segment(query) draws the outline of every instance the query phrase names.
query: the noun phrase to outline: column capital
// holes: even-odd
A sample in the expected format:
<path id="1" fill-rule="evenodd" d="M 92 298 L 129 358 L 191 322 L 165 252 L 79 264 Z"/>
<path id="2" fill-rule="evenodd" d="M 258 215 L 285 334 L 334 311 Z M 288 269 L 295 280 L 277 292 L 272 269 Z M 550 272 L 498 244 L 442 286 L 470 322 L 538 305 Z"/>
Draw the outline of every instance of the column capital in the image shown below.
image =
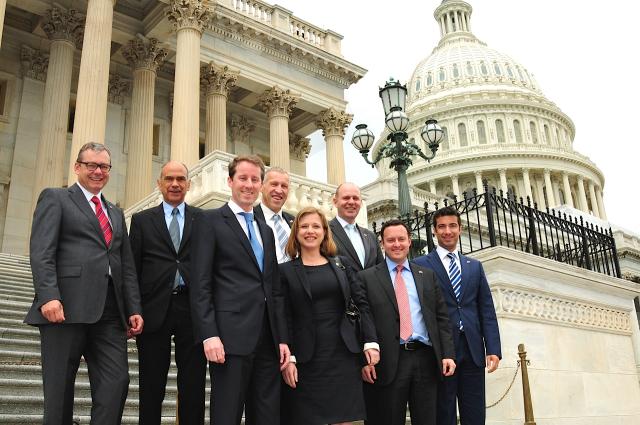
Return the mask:
<path id="1" fill-rule="evenodd" d="M 81 45 L 84 34 L 85 19 L 82 14 L 73 9 L 67 11 L 54 6 L 53 8 L 46 10 L 43 16 L 42 27 L 48 38 L 54 41 L 58 40 L 71 42 L 76 47 Z"/>
<path id="2" fill-rule="evenodd" d="M 291 94 L 290 90 L 284 90 L 276 86 L 263 92 L 259 99 L 260 104 L 270 118 L 278 116 L 282 116 L 288 118 L 289 114 L 297 103 L 297 97 Z"/>
<path id="3" fill-rule="evenodd" d="M 332 107 L 318 114 L 318 118 L 316 121 L 316 126 L 323 130 L 323 137 L 332 136 L 337 136 L 344 137 L 346 127 L 353 121 L 353 114 L 348 114 L 343 111 L 339 111 Z"/>
<path id="4" fill-rule="evenodd" d="M 256 125 L 246 117 L 234 114 L 232 114 L 230 121 L 230 128 L 231 136 L 233 141 L 238 141 L 243 143 L 247 142 L 248 138 L 255 129 Z"/>
<path id="5" fill-rule="evenodd" d="M 522 168 L 522 172 L 523 174 L 527 174 L 528 175 L 530 171 L 530 169 L 528 168 Z"/>
<path id="6" fill-rule="evenodd" d="M 501 174 L 505 174 L 507 172 L 507 168 L 501 168 L 497 170 L 499 171 L 498 172 Z"/>
<path id="7" fill-rule="evenodd" d="M 119 75 L 120 74 L 110 73 L 109 75 L 108 90 L 108 102 L 114 103 L 122 105 L 124 102 L 125 97 L 129 94 L 131 87 L 131 81 L 127 80 Z"/>
<path id="8" fill-rule="evenodd" d="M 49 57 L 48 53 L 38 50 L 24 44 L 21 48 L 21 59 L 23 75 L 27 77 L 45 82 L 47 73 Z"/>
<path id="9" fill-rule="evenodd" d="M 452 180 L 456 180 L 457 182 L 458 178 L 458 174 L 451 174 L 450 177 Z"/>
<path id="10" fill-rule="evenodd" d="M 176 32 L 185 28 L 192 28 L 202 33 L 206 27 L 211 17 L 212 16 L 207 4 L 201 0 L 173 0 L 165 12 L 167 18 Z"/>
<path id="11" fill-rule="evenodd" d="M 306 138 L 299 135 L 293 133 L 289 133 L 289 148 L 290 154 L 296 158 L 296 159 L 304 161 L 310 153 L 311 147 L 310 138 Z"/>
<path id="12" fill-rule="evenodd" d="M 584 182 L 584 176 L 579 174 L 575 177 L 577 177 L 577 181 L 581 184 L 585 183 Z"/>
<path id="13" fill-rule="evenodd" d="M 239 72 L 230 71 L 228 66 L 218 66 L 213 62 L 201 66 L 200 71 L 200 80 L 201 86 L 207 94 L 218 94 L 226 97 L 230 89 L 236 85 Z"/>
<path id="14" fill-rule="evenodd" d="M 545 168 L 543 171 L 544 175 L 546 176 L 550 176 L 550 174 L 552 170 L 548 168 Z"/>
<path id="15" fill-rule="evenodd" d="M 480 177 L 480 178 L 482 177 L 482 173 L 484 173 L 480 170 L 476 170 L 475 172 L 474 170 L 474 174 L 476 177 Z"/>
<path id="16" fill-rule="evenodd" d="M 126 46 L 123 47 L 122 52 L 123 57 L 127 60 L 129 64 L 134 70 L 141 69 L 149 70 L 155 72 L 163 63 L 168 53 L 167 50 L 162 47 L 157 39 L 153 38 L 136 38 L 129 41 Z"/>

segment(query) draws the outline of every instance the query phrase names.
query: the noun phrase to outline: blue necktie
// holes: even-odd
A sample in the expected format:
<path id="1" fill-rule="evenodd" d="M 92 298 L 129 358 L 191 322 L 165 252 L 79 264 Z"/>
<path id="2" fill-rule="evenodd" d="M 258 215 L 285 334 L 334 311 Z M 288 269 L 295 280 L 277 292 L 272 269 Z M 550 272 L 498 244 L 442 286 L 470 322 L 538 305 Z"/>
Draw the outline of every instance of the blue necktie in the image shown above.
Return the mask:
<path id="1" fill-rule="evenodd" d="M 449 268 L 448 272 L 453 289 L 455 295 L 458 302 L 460 302 L 461 286 L 461 273 L 458 267 L 455 254 L 451 253 L 448 253 L 447 256 L 450 260 Z M 463 330 L 462 322 L 460 319 L 459 325 L 459 329 Z"/>
<path id="2" fill-rule="evenodd" d="M 177 218 L 179 212 L 178 208 L 173 208 L 172 213 L 172 218 L 170 222 L 169 229 L 169 233 L 174 247 L 177 253 L 179 250 L 181 241 L 179 225 Z M 176 273 L 173 284 L 173 290 L 180 286 L 184 286 L 184 282 L 182 280 L 178 269 Z"/>
<path id="3" fill-rule="evenodd" d="M 253 251 L 261 272 L 263 271 L 264 255 L 263 247 L 257 239 L 253 226 L 253 213 L 249 212 L 239 212 L 244 218 L 247 225 L 247 231 L 249 240 Z"/>

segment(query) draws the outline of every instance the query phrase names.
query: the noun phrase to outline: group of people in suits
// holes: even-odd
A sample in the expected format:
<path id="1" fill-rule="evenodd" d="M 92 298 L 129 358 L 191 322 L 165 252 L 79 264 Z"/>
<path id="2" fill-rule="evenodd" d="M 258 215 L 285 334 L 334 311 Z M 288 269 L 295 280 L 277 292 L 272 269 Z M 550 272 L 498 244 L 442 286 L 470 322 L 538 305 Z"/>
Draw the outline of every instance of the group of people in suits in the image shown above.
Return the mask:
<path id="1" fill-rule="evenodd" d="M 123 213 L 101 195 L 111 168 L 110 151 L 103 145 L 93 142 L 82 146 L 74 166 L 79 181 L 68 188 L 43 190 L 34 213 L 30 251 L 36 295 L 25 322 L 40 328 L 46 425 L 68 425 L 72 422 L 74 384 L 81 357 L 87 362 L 92 393 L 91 424 L 120 424 L 128 389 L 127 338 L 136 337 L 139 365 L 139 424 L 160 424 L 173 340 L 175 347 L 180 424 L 204 424 L 205 386 L 207 363 L 212 382 L 210 408 L 212 425 L 240 425 L 244 411 L 245 424 L 270 425 L 346 424 L 367 417 L 365 424 L 403 425 L 408 404 L 413 424 L 455 425 L 458 407 L 462 424 L 484 424 L 484 369 L 496 370 L 501 356 L 498 325 L 488 284 L 480 263 L 456 251 L 461 226 L 459 214 L 450 208 L 437 211 L 433 224 L 439 247 L 430 254 L 408 262 L 412 233 L 401 220 L 390 220 L 382 225 L 381 240 L 384 257 L 375 234 L 355 223 L 362 204 L 359 187 L 351 183 L 340 184 L 333 199 L 337 214 L 330 222 L 318 208 L 304 208 L 295 217 L 283 211 L 289 192 L 289 175 L 284 169 L 266 168 L 258 156 L 237 156 L 229 165 L 227 183 L 231 193 L 230 201 L 219 209 L 201 210 L 184 203 L 190 182 L 187 167 L 173 160 L 163 165 L 157 184 L 163 199 L 160 205 L 133 215 L 128 236 Z"/>

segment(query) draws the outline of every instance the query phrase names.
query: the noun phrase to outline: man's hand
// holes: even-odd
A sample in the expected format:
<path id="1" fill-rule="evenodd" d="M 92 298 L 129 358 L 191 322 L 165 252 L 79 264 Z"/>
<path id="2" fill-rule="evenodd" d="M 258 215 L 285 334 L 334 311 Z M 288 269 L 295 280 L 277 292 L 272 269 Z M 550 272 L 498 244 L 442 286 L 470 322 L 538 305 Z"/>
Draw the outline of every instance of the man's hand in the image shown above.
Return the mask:
<path id="1" fill-rule="evenodd" d="M 280 343 L 279 345 L 280 359 L 280 371 L 284 371 L 288 364 L 290 360 L 290 352 L 289 348 L 287 344 Z M 296 376 L 297 376 L 297 372 L 296 371 Z"/>
<path id="2" fill-rule="evenodd" d="M 362 368 L 361 375 L 363 380 L 368 383 L 373 384 L 377 378 L 375 367 L 371 365 L 367 365 Z"/>
<path id="3" fill-rule="evenodd" d="M 367 365 L 374 366 L 379 362 L 380 358 L 380 354 L 378 350 L 373 348 L 371 348 L 364 351 L 365 356 L 367 361 Z"/>
<path id="4" fill-rule="evenodd" d="M 208 361 L 221 364 L 225 362 L 225 355 L 223 343 L 219 337 L 213 337 L 204 341 L 203 346 L 205 355 Z"/>
<path id="5" fill-rule="evenodd" d="M 487 355 L 486 358 L 486 365 L 488 373 L 491 373 L 495 371 L 498 367 L 500 360 L 497 355 Z"/>
<path id="6" fill-rule="evenodd" d="M 295 363 L 291 363 L 287 363 L 282 371 L 282 376 L 286 384 L 291 387 L 295 389 L 298 381 L 298 375 L 297 368 Z"/>
<path id="7" fill-rule="evenodd" d="M 52 300 L 40 306 L 40 312 L 49 322 L 54 323 L 62 323 L 65 319 L 64 312 L 62 304 L 59 300 Z"/>
<path id="8" fill-rule="evenodd" d="M 134 336 L 138 335 L 142 332 L 144 323 L 142 316 L 138 314 L 134 314 L 129 317 L 129 328 L 127 331 L 127 337 L 130 338 Z"/>
<path id="9" fill-rule="evenodd" d="M 451 376 L 454 374 L 456 366 L 455 362 L 451 359 L 445 358 L 446 359 L 442 359 L 442 365 L 443 375 L 446 376 Z"/>

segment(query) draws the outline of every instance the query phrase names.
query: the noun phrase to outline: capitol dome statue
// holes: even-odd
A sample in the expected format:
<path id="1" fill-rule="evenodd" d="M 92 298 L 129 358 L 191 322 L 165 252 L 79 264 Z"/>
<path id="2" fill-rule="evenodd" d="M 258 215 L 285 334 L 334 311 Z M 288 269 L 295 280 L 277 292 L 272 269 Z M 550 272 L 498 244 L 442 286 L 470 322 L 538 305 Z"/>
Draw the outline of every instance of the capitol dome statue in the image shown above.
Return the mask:
<path id="1" fill-rule="evenodd" d="M 591 160 L 573 149 L 575 130 L 572 120 L 544 95 L 532 73 L 510 57 L 489 47 L 472 33 L 471 20 L 472 6 L 463 0 L 445 0 L 435 9 L 434 18 L 440 27 L 441 39 L 430 55 L 418 63 L 408 84 L 406 112 L 410 120 L 409 137 L 428 153 L 419 133 L 426 119 L 435 117 L 445 134 L 435 158 L 429 163 L 416 157 L 406 174 L 412 190 L 413 206 L 420 207 L 425 200 L 455 196 L 459 199 L 474 189 L 482 191 L 484 180 L 490 186 L 502 191 L 503 195 L 527 202 L 527 198 L 540 209 L 562 209 L 606 221 L 603 199 L 604 174 Z M 369 222 L 390 216 L 393 205 L 390 187 L 394 185 L 395 171 L 389 168 L 389 160 L 378 163 L 379 180 L 365 188 L 369 201 Z M 373 148 L 375 154 L 386 142 L 386 133 L 380 136 Z"/>

